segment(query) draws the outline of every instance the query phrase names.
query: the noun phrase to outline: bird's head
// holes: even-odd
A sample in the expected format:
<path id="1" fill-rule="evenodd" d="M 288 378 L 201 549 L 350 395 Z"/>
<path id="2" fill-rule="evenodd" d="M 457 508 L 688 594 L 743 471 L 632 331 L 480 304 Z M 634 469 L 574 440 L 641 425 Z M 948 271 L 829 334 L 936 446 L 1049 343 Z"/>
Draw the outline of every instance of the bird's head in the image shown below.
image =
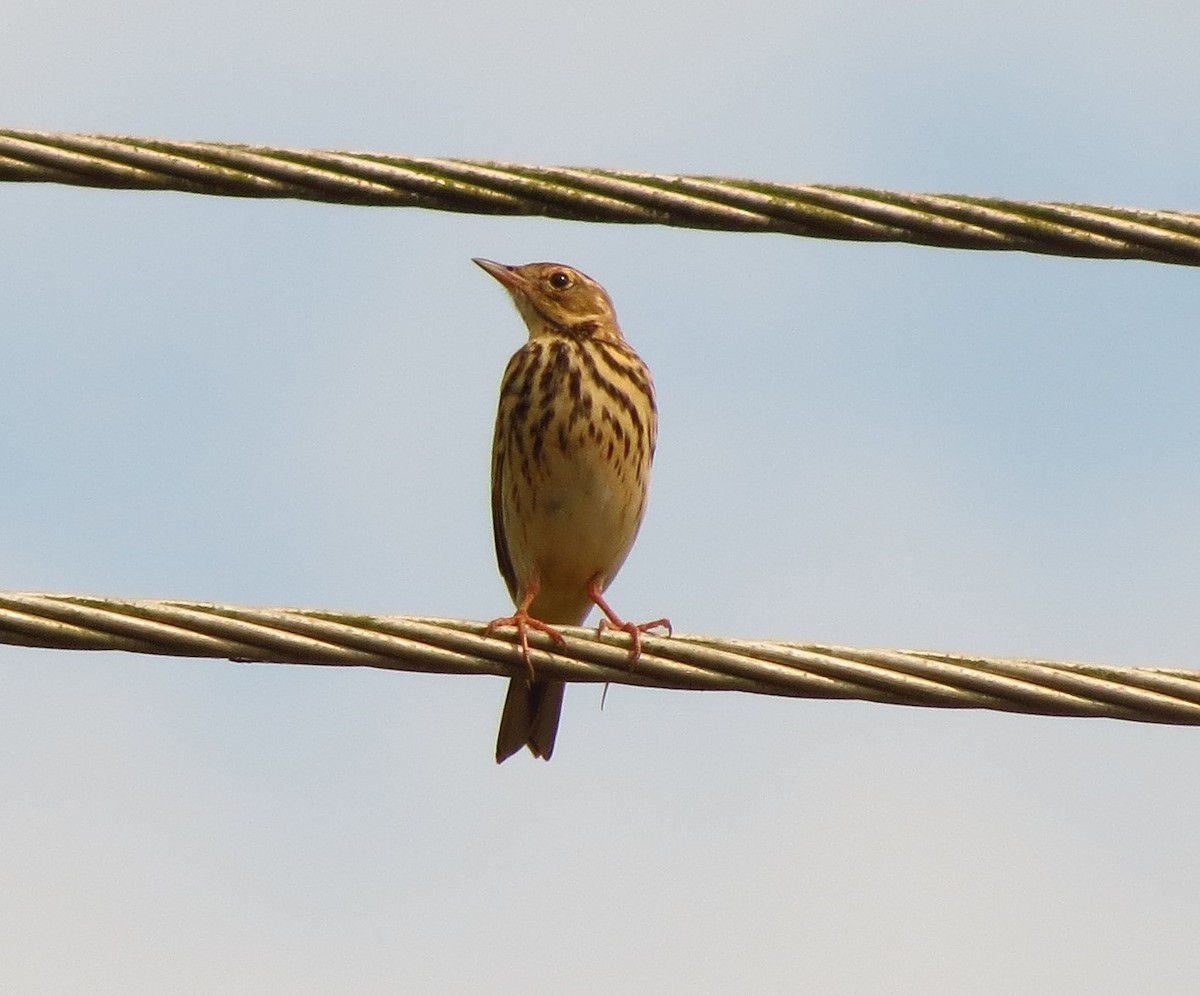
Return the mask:
<path id="1" fill-rule="evenodd" d="M 602 286 L 580 271 L 558 263 L 538 262 L 521 265 L 507 265 L 475 257 L 474 262 L 492 276 L 507 289 L 529 329 L 531 338 L 541 334 L 560 334 L 577 338 L 596 337 L 621 337 L 611 299 Z"/>

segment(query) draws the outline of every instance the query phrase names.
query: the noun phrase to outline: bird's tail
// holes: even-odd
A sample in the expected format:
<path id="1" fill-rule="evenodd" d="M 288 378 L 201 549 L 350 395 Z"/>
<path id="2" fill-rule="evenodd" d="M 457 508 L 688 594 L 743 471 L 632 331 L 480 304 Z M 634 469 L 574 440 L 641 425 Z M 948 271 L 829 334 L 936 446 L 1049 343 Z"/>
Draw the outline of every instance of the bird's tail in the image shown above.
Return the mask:
<path id="1" fill-rule="evenodd" d="M 532 680 L 522 675 L 513 677 L 510 681 L 500 721 L 496 752 L 498 764 L 527 746 L 534 756 L 549 760 L 554 748 L 565 688 L 564 682 L 553 680 Z"/>

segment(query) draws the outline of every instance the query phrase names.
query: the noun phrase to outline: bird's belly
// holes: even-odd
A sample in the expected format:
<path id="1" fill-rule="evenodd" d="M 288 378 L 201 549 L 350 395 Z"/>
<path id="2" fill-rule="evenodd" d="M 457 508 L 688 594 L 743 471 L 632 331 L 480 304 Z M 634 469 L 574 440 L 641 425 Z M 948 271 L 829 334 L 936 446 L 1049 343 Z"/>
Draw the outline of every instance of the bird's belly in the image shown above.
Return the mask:
<path id="1" fill-rule="evenodd" d="M 518 528 L 509 532 L 510 551 L 519 576 L 536 576 L 542 591 L 532 607 L 535 616 L 550 621 L 571 622 L 582 621 L 590 606 L 587 587 L 598 575 L 604 588 L 612 580 L 627 556 L 640 525 L 644 503 L 641 489 L 631 489 L 608 461 L 556 452 L 546 461 L 536 484 L 524 497 L 529 506 L 519 514 L 505 518 Z"/>

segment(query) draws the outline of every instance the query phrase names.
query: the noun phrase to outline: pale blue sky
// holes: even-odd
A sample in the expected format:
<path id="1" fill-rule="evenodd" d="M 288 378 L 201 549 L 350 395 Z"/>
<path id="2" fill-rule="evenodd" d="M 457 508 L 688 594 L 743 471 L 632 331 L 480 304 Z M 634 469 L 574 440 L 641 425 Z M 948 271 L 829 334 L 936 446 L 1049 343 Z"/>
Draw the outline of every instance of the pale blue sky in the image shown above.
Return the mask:
<path id="1" fill-rule="evenodd" d="M 518 315 L 469 257 L 570 262 L 602 281 L 657 380 L 663 419 L 650 513 L 611 599 L 631 618 L 670 615 L 679 631 L 1176 667 L 1200 665 L 1200 412 L 1197 272 L 1186 268 L 384 209 L 6 184 L 0 187 L 5 305 L 0 325 L 1 588 L 491 618 L 509 607 L 491 550 L 487 456 L 500 371 L 524 334 Z M 0 648 L 0 989 L 16 992 L 979 992 L 1190 992 L 1198 973 L 1197 730 L 615 687 L 570 689 L 555 761 L 491 761 L 503 681 Z M 584 5 L 131 3 L 58 1 L 5 9 L 0 121 L 10 126 L 605 166 L 1198 210 L 1199 12 L 1193 4 L 892 4 Z"/>

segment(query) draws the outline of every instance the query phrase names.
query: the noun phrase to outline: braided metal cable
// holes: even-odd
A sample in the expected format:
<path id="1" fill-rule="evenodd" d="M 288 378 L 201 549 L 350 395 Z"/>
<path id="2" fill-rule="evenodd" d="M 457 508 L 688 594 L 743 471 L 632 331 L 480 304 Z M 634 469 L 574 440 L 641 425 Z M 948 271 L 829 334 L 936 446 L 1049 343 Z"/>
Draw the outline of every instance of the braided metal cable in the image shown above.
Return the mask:
<path id="1" fill-rule="evenodd" d="M 627 637 L 562 626 L 567 645 L 559 648 L 539 633 L 530 633 L 538 673 L 571 681 L 607 682 L 690 690 L 730 690 L 804 698 L 849 699 L 927 707 L 976 708 L 1045 715 L 1105 717 L 1146 722 L 1200 725 L 1200 671 L 1109 667 L 1073 663 L 970 657 L 926 652 L 854 649 L 844 647 L 675 635 L 669 638 L 644 637 L 642 656 L 633 670 L 628 667 Z M 0 643 L 34 647 L 120 651 L 177 656 L 228 658 L 236 661 L 368 667 L 436 673 L 512 675 L 526 668 L 512 633 L 485 638 L 483 623 L 462 620 L 363 615 L 306 609 L 262 608 L 162 600 L 133 600 L 31 593 L 0 593 Z"/>
<path id="2" fill-rule="evenodd" d="M 57 183 L 110 188 L 171 190 L 227 196 L 287 198 L 369 205 L 404 206 L 498 215 L 537 215 L 576 220 L 667 225 L 690 228 L 772 232 L 846 240 L 895 241 L 953 248 L 1007 250 L 1096 258 L 1126 258 L 1200 266 L 1200 214 L 954 195 L 913 194 L 868 188 L 789 184 L 717 177 L 664 175 L 604 169 L 554 167 L 200 142 L 0 129 L 0 180 Z"/>

